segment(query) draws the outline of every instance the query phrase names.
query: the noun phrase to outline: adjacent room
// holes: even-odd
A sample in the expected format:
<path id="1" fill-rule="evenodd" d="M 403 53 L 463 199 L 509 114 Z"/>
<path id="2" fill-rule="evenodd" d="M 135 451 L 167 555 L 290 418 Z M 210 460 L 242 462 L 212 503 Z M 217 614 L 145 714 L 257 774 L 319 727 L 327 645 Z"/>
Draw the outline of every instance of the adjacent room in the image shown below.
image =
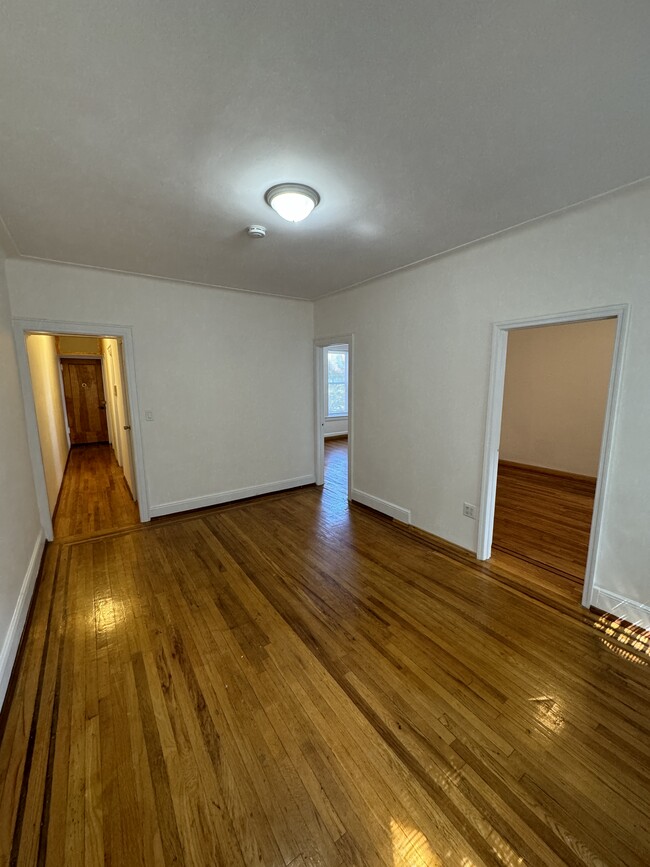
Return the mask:
<path id="1" fill-rule="evenodd" d="M 580 594 L 584 582 L 612 369 L 612 360 L 616 335 L 616 319 L 599 320 L 516 329 L 509 332 L 504 389 L 493 543 L 493 547 L 544 567 L 560 578 L 559 584 Z"/>
<path id="2" fill-rule="evenodd" d="M 327 497 L 337 500 L 347 509 L 350 465 L 349 453 L 349 343 L 340 343 L 322 347 L 322 369 L 324 378 L 323 399 L 323 418 L 321 422 L 324 452 L 324 492 Z"/>
<path id="3" fill-rule="evenodd" d="M 645 0 L 497 0 L 325 3 L 272 0 L 253 6 L 228 0 L 124 4 L 8 0 L 0 25 L 0 865 L 191 865 L 213 867 L 634 867 L 650 864 L 650 289 L 650 4 Z"/>

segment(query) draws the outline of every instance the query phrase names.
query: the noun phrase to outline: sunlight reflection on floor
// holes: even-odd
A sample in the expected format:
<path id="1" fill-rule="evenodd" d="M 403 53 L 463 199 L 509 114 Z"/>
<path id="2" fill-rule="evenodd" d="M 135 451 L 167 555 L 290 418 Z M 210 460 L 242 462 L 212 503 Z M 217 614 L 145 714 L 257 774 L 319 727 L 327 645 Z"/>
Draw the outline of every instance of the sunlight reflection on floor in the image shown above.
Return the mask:
<path id="1" fill-rule="evenodd" d="M 393 860 L 395 867 L 442 867 L 443 861 L 432 850 L 425 835 L 417 829 L 409 825 L 404 826 L 391 818 L 391 835 L 393 854 Z"/>
<path id="2" fill-rule="evenodd" d="M 628 623 L 609 614 L 603 614 L 594 624 L 594 628 L 602 632 L 601 642 L 610 651 L 627 660 L 646 667 L 649 663 L 643 657 L 650 657 L 650 633 L 637 626 Z"/>
<path id="3" fill-rule="evenodd" d="M 348 485 L 348 445 L 346 440 L 326 440 L 325 447 L 325 481 L 322 500 L 322 518 L 328 528 L 340 530 L 341 526 L 349 522 Z"/>
<path id="4" fill-rule="evenodd" d="M 560 703 L 550 696 L 545 695 L 528 699 L 534 706 L 536 714 L 537 720 L 543 727 L 552 732 L 557 732 L 561 730 L 565 723 L 565 719 L 561 709 Z"/>

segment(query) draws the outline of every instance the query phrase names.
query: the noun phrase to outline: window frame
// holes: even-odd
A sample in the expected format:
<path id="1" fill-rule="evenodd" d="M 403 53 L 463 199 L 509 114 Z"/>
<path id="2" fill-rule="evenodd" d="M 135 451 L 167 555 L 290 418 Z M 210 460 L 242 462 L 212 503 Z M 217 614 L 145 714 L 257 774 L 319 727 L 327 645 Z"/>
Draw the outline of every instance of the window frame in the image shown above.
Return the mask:
<path id="1" fill-rule="evenodd" d="M 346 420 L 349 416 L 349 346 L 342 346 L 333 345 L 324 347 L 324 421 Z M 342 414 L 330 414 L 329 409 L 329 388 L 330 384 L 329 375 L 329 352 L 340 354 L 345 354 L 346 358 L 345 373 L 345 399 L 346 411 Z"/>

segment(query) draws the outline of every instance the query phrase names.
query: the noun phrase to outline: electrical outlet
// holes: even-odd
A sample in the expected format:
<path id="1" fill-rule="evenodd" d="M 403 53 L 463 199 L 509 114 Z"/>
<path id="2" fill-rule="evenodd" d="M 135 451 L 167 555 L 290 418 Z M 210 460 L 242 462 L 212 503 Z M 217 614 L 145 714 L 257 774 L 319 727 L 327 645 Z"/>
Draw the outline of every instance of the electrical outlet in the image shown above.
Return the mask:
<path id="1" fill-rule="evenodd" d="M 476 506 L 467 502 L 463 502 L 463 514 L 464 516 L 472 519 L 476 519 Z"/>
<path id="2" fill-rule="evenodd" d="M 148 421 L 153 421 L 153 412 L 150 410 L 145 410 L 145 420 Z"/>

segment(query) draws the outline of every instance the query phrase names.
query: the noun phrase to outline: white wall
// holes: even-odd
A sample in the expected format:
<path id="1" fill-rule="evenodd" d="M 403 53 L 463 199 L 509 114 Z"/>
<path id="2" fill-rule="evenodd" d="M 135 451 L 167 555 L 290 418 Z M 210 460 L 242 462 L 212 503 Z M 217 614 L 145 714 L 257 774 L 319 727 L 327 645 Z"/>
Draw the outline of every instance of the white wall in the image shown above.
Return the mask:
<path id="1" fill-rule="evenodd" d="M 348 431 L 348 417 L 341 417 L 339 418 L 333 418 L 324 421 L 324 434 L 325 438 L 334 436 L 347 435 Z"/>
<path id="2" fill-rule="evenodd" d="M 28 608 L 39 564 L 44 538 L 41 532 L 27 441 L 22 396 L 18 376 L 4 266 L 4 256 L 0 250 L 0 533 L 0 706 L 3 701 Z"/>
<path id="3" fill-rule="evenodd" d="M 313 481 L 313 307 L 311 303 L 116 274 L 110 272 L 22 260 L 10 260 L 7 269 L 13 316 L 107 324 L 106 333 L 111 335 L 111 323 L 133 327 L 136 375 L 149 501 L 157 513 L 206 504 L 218 495 L 259 485 L 298 484 Z M 154 421 L 144 421 L 144 410 L 151 410 Z"/>
<path id="4" fill-rule="evenodd" d="M 316 336 L 355 332 L 355 488 L 412 511 L 412 523 L 457 544 L 475 550 L 477 524 L 462 516 L 462 502 L 479 502 L 490 359 L 492 323 L 625 302 L 631 303 L 628 346 L 623 368 L 620 412 L 614 438 L 610 483 L 604 517 L 602 543 L 596 569 L 596 585 L 609 594 L 597 593 L 594 604 L 612 608 L 614 599 L 630 598 L 650 628 L 650 610 L 638 606 L 650 603 L 650 394 L 648 388 L 650 361 L 650 187 L 646 184 L 549 218 L 317 302 L 315 321 Z"/>
<path id="5" fill-rule="evenodd" d="M 50 335 L 32 334 L 27 337 L 26 342 L 39 435 L 40 445 L 45 475 L 50 513 L 53 514 L 62 482 L 69 450 L 69 444 L 67 434 L 67 417 L 62 393 L 55 337 Z"/>
<path id="6" fill-rule="evenodd" d="M 616 331 L 616 319 L 610 319 L 517 330 L 509 332 L 500 446 L 500 459 L 594 477 L 597 477 Z"/>

